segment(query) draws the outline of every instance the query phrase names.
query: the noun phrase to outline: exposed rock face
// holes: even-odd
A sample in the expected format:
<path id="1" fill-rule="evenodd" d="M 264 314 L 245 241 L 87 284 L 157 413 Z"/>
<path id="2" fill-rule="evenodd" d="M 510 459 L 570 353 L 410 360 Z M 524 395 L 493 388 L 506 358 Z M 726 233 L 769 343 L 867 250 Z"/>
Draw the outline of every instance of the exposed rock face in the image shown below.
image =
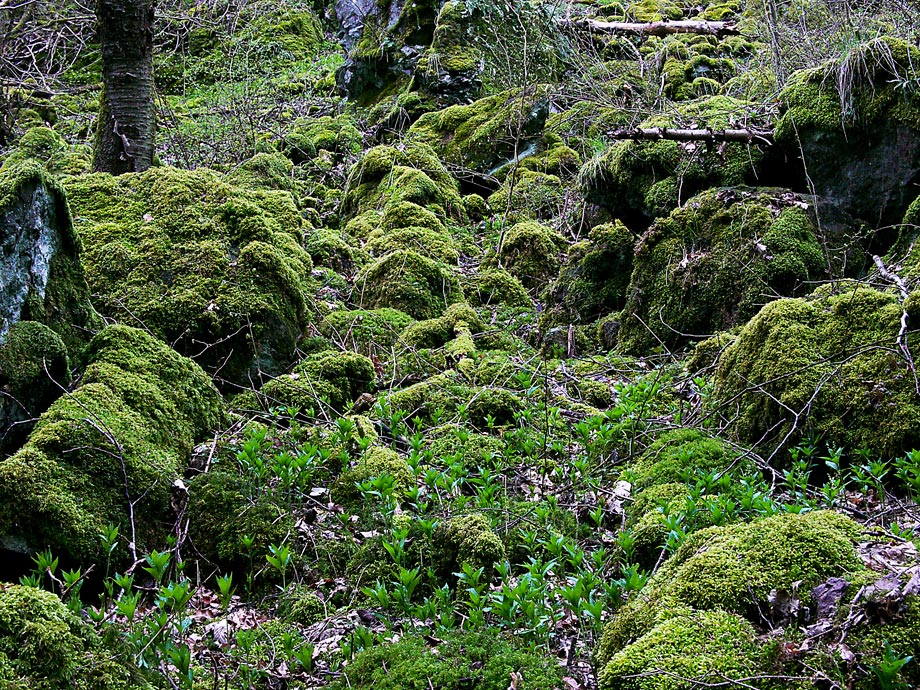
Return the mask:
<path id="1" fill-rule="evenodd" d="M 37 165 L 25 163 L 0 172 L 0 343 L 5 338 L 11 326 L 21 320 L 41 321 L 57 332 L 69 347 L 83 341 L 83 331 L 99 324 L 90 304 L 88 291 L 79 260 L 80 245 L 73 231 L 71 218 L 63 192 L 50 180 Z"/>
<path id="2" fill-rule="evenodd" d="M 34 419 L 50 405 L 69 381 L 68 351 L 78 352 L 91 330 L 99 326 L 99 319 L 90 305 L 88 290 L 79 259 L 80 244 L 73 232 L 70 214 L 63 193 L 37 165 L 26 162 L 11 166 L 0 172 L 0 453 L 13 448 L 27 435 Z"/>

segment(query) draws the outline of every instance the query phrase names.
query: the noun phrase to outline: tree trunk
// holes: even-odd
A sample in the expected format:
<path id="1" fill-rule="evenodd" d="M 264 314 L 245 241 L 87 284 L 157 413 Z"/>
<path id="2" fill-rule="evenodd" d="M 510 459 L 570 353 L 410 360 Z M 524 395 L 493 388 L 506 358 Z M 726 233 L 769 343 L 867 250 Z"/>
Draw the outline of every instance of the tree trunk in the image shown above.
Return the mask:
<path id="1" fill-rule="evenodd" d="M 150 167 L 153 159 L 155 122 L 153 98 L 153 33 L 154 13 L 153 0 L 97 0 L 96 7 L 98 37 L 101 45 L 103 76 L 103 88 L 97 125 L 93 164 L 94 170 L 116 174 L 143 171 Z"/>

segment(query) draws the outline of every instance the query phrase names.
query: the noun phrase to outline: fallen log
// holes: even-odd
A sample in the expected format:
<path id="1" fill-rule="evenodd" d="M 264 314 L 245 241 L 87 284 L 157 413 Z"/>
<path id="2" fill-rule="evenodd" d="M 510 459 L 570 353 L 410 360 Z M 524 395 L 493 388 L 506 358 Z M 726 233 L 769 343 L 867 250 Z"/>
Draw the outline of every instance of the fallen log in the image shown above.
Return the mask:
<path id="1" fill-rule="evenodd" d="M 731 142 L 752 143 L 756 142 L 769 145 L 773 143 L 772 132 L 768 130 L 740 129 L 724 129 L 720 130 L 706 129 L 692 129 L 658 127 L 654 128 L 634 128 L 613 130 L 605 133 L 606 138 L 618 140 L 672 140 L 710 143 Z"/>
<path id="2" fill-rule="evenodd" d="M 581 19 L 567 22 L 569 25 L 599 33 L 635 35 L 646 37 L 651 36 L 664 36 L 674 34 L 685 33 L 703 35 L 711 35 L 719 37 L 741 34 L 735 23 L 728 21 L 687 20 L 675 21 L 661 21 L 648 23 L 628 22 L 611 22 L 588 19 Z"/>

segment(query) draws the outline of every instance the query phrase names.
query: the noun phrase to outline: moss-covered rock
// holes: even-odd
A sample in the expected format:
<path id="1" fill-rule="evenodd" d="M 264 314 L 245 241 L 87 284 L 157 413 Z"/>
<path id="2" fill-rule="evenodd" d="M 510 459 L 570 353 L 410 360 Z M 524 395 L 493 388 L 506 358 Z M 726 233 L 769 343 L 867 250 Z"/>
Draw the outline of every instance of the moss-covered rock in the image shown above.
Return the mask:
<path id="1" fill-rule="evenodd" d="M 469 277 L 464 284 L 464 292 L 474 303 L 482 306 L 499 305 L 514 307 L 528 307 L 532 305 L 532 300 L 520 280 L 504 269 L 492 268 L 486 268 Z"/>
<path id="2" fill-rule="evenodd" d="M 809 430 L 832 447 L 868 450 L 883 457 L 893 457 L 920 446 L 920 407 L 910 366 L 896 345 L 903 311 L 895 295 L 844 282 L 835 290 L 823 288 L 806 298 L 780 300 L 766 305 L 741 331 L 720 357 L 716 373 L 715 400 L 732 400 L 733 431 L 738 438 L 767 447 L 793 432 L 790 441 Z M 911 350 L 917 349 L 914 337 L 906 337 Z"/>
<path id="3" fill-rule="evenodd" d="M 414 323 L 408 326 L 400 335 L 401 340 L 410 346 L 420 348 L 439 348 L 458 335 L 458 329 L 467 329 L 473 334 L 481 332 L 484 326 L 476 312 L 468 305 L 464 303 L 456 303 L 447 308 L 443 315 L 437 318 Z"/>
<path id="4" fill-rule="evenodd" d="M 217 565 L 225 572 L 233 572 L 239 581 L 249 574 L 252 564 L 262 565 L 270 546 L 286 543 L 294 533 L 294 518 L 288 506 L 278 502 L 272 494 L 253 482 L 231 471 L 217 469 L 195 477 L 189 484 L 189 500 L 186 512 L 189 522 L 189 536 L 197 554 Z M 244 546 L 243 537 L 252 539 L 252 547 Z"/>
<path id="5" fill-rule="evenodd" d="M 338 161 L 360 153 L 363 139 L 352 118 L 346 115 L 335 117 L 327 116 L 315 118 L 308 118 L 295 121 L 285 133 L 279 145 L 282 152 L 295 164 L 301 164 L 314 158 L 323 151 L 335 154 Z"/>
<path id="6" fill-rule="evenodd" d="M 121 527 L 121 534 L 131 534 L 127 496 L 132 502 L 137 550 L 158 546 L 165 535 L 171 485 L 184 472 L 186 459 L 195 442 L 222 422 L 223 413 L 219 395 L 202 369 L 145 332 L 123 326 L 110 326 L 99 333 L 88 345 L 85 357 L 88 363 L 78 388 L 57 400 L 41 417 L 24 448 L 0 464 L 0 530 L 9 544 L 26 551 L 47 548 L 82 561 L 102 555 L 98 536 L 109 522 Z"/>
<path id="7" fill-rule="evenodd" d="M 654 218 L 666 216 L 685 201 L 708 187 L 736 185 L 757 182 L 757 167 L 763 156 L 757 145 L 732 144 L 716 147 L 666 140 L 617 142 L 599 156 L 586 162 L 579 173 L 579 180 L 588 200 L 605 208 L 635 231 L 640 233 Z M 657 116 L 639 124 L 642 128 L 665 127 L 693 127 L 719 129 L 730 127 L 735 118 L 746 117 L 752 105 L 722 95 L 681 104 L 673 114 Z"/>
<path id="8" fill-rule="evenodd" d="M 684 481 L 687 476 L 692 477 L 698 471 L 709 473 L 720 473 L 734 466 L 741 474 L 754 472 L 755 468 L 749 459 L 740 457 L 738 453 L 722 440 L 706 436 L 694 429 L 680 429 L 662 435 L 648 448 L 630 468 L 630 473 L 635 490 L 639 490 L 663 484 Z"/>
<path id="9" fill-rule="evenodd" d="M 57 334 L 45 325 L 31 321 L 21 321 L 14 324 L 7 333 L 4 341 L 0 342 L 0 452 L 17 447 L 28 434 L 35 420 L 68 386 L 71 379 L 67 348 Z"/>
<path id="10" fill-rule="evenodd" d="M 457 105 L 423 115 L 407 132 L 408 139 L 430 145 L 445 161 L 483 171 L 498 167 L 522 155 L 527 147 L 539 141 L 548 112 L 548 91 L 541 87 L 505 91 L 479 100 L 469 105 Z"/>
<path id="11" fill-rule="evenodd" d="M 525 169 L 519 169 L 508 175 L 502 187 L 490 196 L 488 200 L 490 207 L 503 213 L 510 222 L 532 220 L 548 222 L 558 218 L 572 202 L 577 192 L 572 185 L 567 185 L 556 175 Z"/>
<path id="12" fill-rule="evenodd" d="M 265 384 L 259 392 L 259 397 L 267 408 L 281 407 L 296 408 L 300 410 L 317 409 L 323 401 L 337 411 L 344 411 L 362 394 L 372 390 L 377 375 L 373 362 L 367 357 L 353 352 L 332 352 L 324 351 L 311 356 L 295 366 L 291 374 L 280 376 Z"/>
<path id="13" fill-rule="evenodd" d="M 57 333 L 67 347 L 76 351 L 84 345 L 88 334 L 102 324 L 90 303 L 89 292 L 80 259 L 81 242 L 74 232 L 70 211 L 63 191 L 34 160 L 0 167 L 0 276 L 0 343 L 4 340 L 11 326 L 21 320 L 43 323 Z"/>
<path id="14" fill-rule="evenodd" d="M 312 260 L 302 245 L 305 233 L 309 231 L 288 191 L 252 191 L 230 185 L 224 177 L 208 170 L 184 171 L 171 168 L 154 168 L 140 175 L 115 177 L 99 174 L 65 180 L 79 232 L 86 247 L 85 260 L 90 288 L 99 295 L 96 306 L 106 315 L 149 330 L 224 379 L 237 382 L 280 373 L 290 363 L 296 343 L 310 319 L 307 297 L 310 287 Z"/>
<path id="15" fill-rule="evenodd" d="M 0 586 L 0 680 L 8 690 L 142 690 L 152 688 L 123 653 L 104 642 L 91 625 L 83 621 L 53 594 L 33 587 L 4 584 Z"/>
<path id="16" fill-rule="evenodd" d="M 29 128 L 17 142 L 14 148 L 0 160 L 6 168 L 31 160 L 40 164 L 44 169 L 53 174 L 78 174 L 89 172 L 91 168 L 91 152 L 87 146 L 70 146 L 59 133 L 49 127 L 38 126 Z"/>
<path id="17" fill-rule="evenodd" d="M 603 690 L 690 690 L 708 682 L 719 683 L 751 678 L 763 670 L 765 653 L 762 645 L 758 642 L 753 626 L 741 616 L 721 611 L 696 611 L 686 609 L 677 611 L 611 657 L 599 670 L 599 687 Z"/>
<path id="18" fill-rule="evenodd" d="M 362 501 L 363 497 L 357 485 L 372 479 L 387 475 L 393 480 L 392 487 L 393 495 L 399 500 L 416 482 L 411 468 L 405 459 L 393 450 L 380 446 L 371 446 L 363 454 L 356 465 L 344 472 L 335 482 L 331 495 L 332 500 L 338 503 L 349 504 Z"/>
<path id="19" fill-rule="evenodd" d="M 402 311 L 417 319 L 425 319 L 437 317 L 451 304 L 463 300 L 458 278 L 447 266 L 407 249 L 393 251 L 360 270 L 355 282 L 353 300 L 363 308 L 377 309 L 388 307 Z"/>
<path id="20" fill-rule="evenodd" d="M 726 189 L 706 191 L 652 226 L 638 242 L 628 297 L 622 314 L 618 343 L 626 352 L 643 354 L 656 347 L 678 348 L 694 336 L 706 336 L 746 321 L 765 303 L 778 296 L 791 296 L 801 292 L 804 284 L 827 275 L 828 264 L 807 204 L 789 193 Z"/>
<path id="21" fill-rule="evenodd" d="M 505 549 L 501 540 L 492 529 L 488 519 L 480 513 L 469 513 L 438 523 L 434 535 L 434 551 L 433 560 L 444 577 L 449 578 L 452 573 L 460 572 L 462 565 L 467 564 L 476 569 L 483 568 L 486 575 L 492 574 L 495 566 L 505 559 Z"/>
<path id="22" fill-rule="evenodd" d="M 482 265 L 487 268 L 500 267 L 505 269 L 521 281 L 526 288 L 536 290 L 544 287 L 557 276 L 561 262 L 561 255 L 566 244 L 562 237 L 539 223 L 529 221 L 515 224 L 507 230 L 496 252 L 486 256 Z"/>
<path id="23" fill-rule="evenodd" d="M 360 352 L 389 352 L 392 346 L 397 343 L 401 332 L 415 321 L 409 314 L 388 307 L 374 310 L 337 310 L 328 315 L 319 325 L 321 333 L 348 348 Z"/>
<path id="24" fill-rule="evenodd" d="M 914 86 L 920 78 L 920 49 L 904 41 L 882 36 L 852 49 L 842 61 L 794 74 L 780 96 L 784 112 L 776 126 L 775 138 L 791 156 L 804 159 L 809 184 L 828 206 L 845 211 L 855 218 L 877 228 L 897 224 L 916 195 L 915 184 L 920 173 L 920 94 Z"/>
<path id="25" fill-rule="evenodd" d="M 599 225 L 592 229 L 587 239 L 570 247 L 567 262 L 547 293 L 547 310 L 542 318 L 547 323 L 587 323 L 623 308 L 633 268 L 635 237 L 621 222 Z"/>
<path id="26" fill-rule="evenodd" d="M 855 551 L 855 544 L 861 534 L 859 526 L 847 517 L 832 512 L 817 511 L 804 514 L 780 514 L 753 522 L 705 529 L 693 533 L 655 575 L 637 597 L 620 610 L 606 627 L 597 654 L 598 667 L 603 669 L 618 655 L 627 654 L 630 647 L 666 620 L 678 619 L 688 611 L 720 611 L 743 616 L 755 624 L 762 624 L 759 604 L 766 601 L 771 591 L 798 592 L 808 606 L 811 590 L 831 577 L 848 577 L 865 569 Z"/>

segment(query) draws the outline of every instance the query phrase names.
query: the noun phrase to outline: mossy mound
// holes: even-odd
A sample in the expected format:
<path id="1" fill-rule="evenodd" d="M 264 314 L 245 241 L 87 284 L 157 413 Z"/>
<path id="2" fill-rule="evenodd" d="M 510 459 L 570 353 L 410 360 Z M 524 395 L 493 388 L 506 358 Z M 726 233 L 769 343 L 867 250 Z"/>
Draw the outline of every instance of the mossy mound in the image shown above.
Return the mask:
<path id="1" fill-rule="evenodd" d="M 230 382 L 248 382 L 250 376 L 279 374 L 290 362 L 296 342 L 309 321 L 308 294 L 311 288 L 312 261 L 302 245 L 307 228 L 290 193 L 283 191 L 254 191 L 232 186 L 224 176 L 207 170 L 185 171 L 169 168 L 154 168 L 140 175 L 115 177 L 97 174 L 65 180 L 78 230 L 86 246 L 85 260 L 90 288 L 99 295 L 96 306 L 107 316 L 145 328 Z"/>
<path id="2" fill-rule="evenodd" d="M 569 247 L 567 263 L 563 267 L 557 279 L 549 288 L 547 294 L 547 309 L 542 317 L 543 323 L 589 323 L 624 306 L 633 266 L 635 237 L 620 221 L 593 227 L 587 239 Z"/>
<path id="3" fill-rule="evenodd" d="M 189 485 L 189 500 L 186 514 L 189 520 L 189 536 L 197 554 L 220 567 L 225 572 L 233 572 L 239 580 L 248 573 L 251 563 L 264 563 L 264 554 L 269 553 L 269 546 L 286 543 L 294 532 L 294 518 L 287 505 L 278 502 L 270 492 L 234 472 L 216 469 L 193 478 Z M 248 548 L 243 544 L 243 536 L 252 539 L 252 546 Z"/>
<path id="4" fill-rule="evenodd" d="M 888 37 L 874 39 L 851 50 L 842 61 L 794 74 L 780 96 L 784 111 L 775 129 L 775 138 L 791 156 L 803 158 L 809 183 L 826 204 L 876 228 L 897 224 L 916 195 L 916 183 L 920 175 L 920 96 L 915 86 L 920 78 L 920 49 L 904 41 Z"/>
<path id="5" fill-rule="evenodd" d="M 482 568 L 487 577 L 493 573 L 495 565 L 505 560 L 505 549 L 501 540 L 492 529 L 487 517 L 479 513 L 470 513 L 438 523 L 433 536 L 433 561 L 444 578 L 451 578 L 453 574 L 460 572 L 464 563 L 475 569 Z"/>
<path id="6" fill-rule="evenodd" d="M 431 147 L 415 143 L 399 147 L 379 146 L 369 149 L 349 170 L 342 210 L 347 217 L 374 210 L 386 212 L 389 206 L 407 202 L 430 211 L 443 221 L 462 212 L 462 203 L 457 184 Z M 418 219 L 390 218 L 390 228 L 407 227 L 413 225 L 428 226 L 428 222 L 412 222 Z M 366 237 L 366 233 L 351 231 L 357 237 Z M 377 227 L 371 222 L 371 228 Z"/>
<path id="7" fill-rule="evenodd" d="M 101 321 L 90 304 L 89 291 L 81 262 L 81 243 L 74 231 L 70 212 L 63 190 L 35 161 L 25 161 L 0 168 L 0 276 L 0 342 L 4 339 L 10 327 L 20 320 L 41 322 L 57 333 L 68 348 L 77 351 L 86 343 L 88 333 L 101 326 Z"/>
<path id="8" fill-rule="evenodd" d="M 450 265 L 456 265 L 459 258 L 459 252 L 449 234 L 426 227 L 420 226 L 405 226 L 395 230 L 378 229 L 372 232 L 363 248 L 373 257 L 385 256 L 389 251 L 401 249 L 412 250 L 429 259 Z"/>
<path id="9" fill-rule="evenodd" d="M 516 687 L 520 690 L 553 690 L 561 683 L 562 669 L 552 656 L 540 654 L 518 647 L 495 631 L 486 630 L 473 632 L 458 631 L 443 635 L 443 643 L 432 650 L 421 636 L 407 634 L 398 643 L 373 646 L 360 654 L 348 666 L 343 678 L 331 686 L 337 690 L 347 688 L 386 690 L 429 690 L 434 687 L 444 690 L 461 690 L 472 687 L 482 690 L 507 690 L 512 673 L 517 675 Z"/>
<path id="10" fill-rule="evenodd" d="M 888 459 L 920 446 L 920 407 L 910 366 L 897 347 L 903 310 L 895 295 L 843 282 L 836 291 L 824 287 L 807 298 L 778 300 L 767 305 L 740 331 L 737 339 L 726 348 L 717 365 L 714 396 L 716 400 L 732 400 L 733 431 L 739 439 L 769 448 L 781 439 L 793 440 L 810 431 L 831 447 L 867 450 Z M 916 338 L 906 336 L 911 350 L 917 350 Z"/>
<path id="11" fill-rule="evenodd" d="M 259 397 L 267 408 L 295 408 L 299 410 L 318 409 L 323 402 L 338 411 L 345 411 L 361 394 L 372 391 L 376 375 L 374 364 L 368 357 L 352 352 L 333 352 L 323 351 L 309 357 L 295 366 L 291 374 L 280 376 L 265 384 L 259 392 Z"/>
<path id="12" fill-rule="evenodd" d="M 361 152 L 363 139 L 352 118 L 346 115 L 335 117 L 327 116 L 316 118 L 306 118 L 295 121 L 285 133 L 279 145 L 281 151 L 295 164 L 301 164 L 313 159 L 324 151 L 335 155 L 335 160 L 340 161 Z"/>
<path id="13" fill-rule="evenodd" d="M 523 169 L 519 169 L 508 175 L 502 187 L 488 198 L 488 203 L 491 208 L 507 214 L 507 219 L 512 222 L 529 220 L 550 221 L 556 219 L 564 212 L 566 205 L 577 192 L 572 185 L 565 185 L 557 175 Z"/>
<path id="14" fill-rule="evenodd" d="M 792 296 L 800 292 L 804 283 L 827 275 L 827 264 L 808 205 L 789 193 L 727 189 L 706 191 L 652 226 L 637 244 L 633 273 L 619 331 L 618 344 L 626 353 L 646 353 L 654 347 L 678 348 L 694 337 L 703 337 L 747 321 L 765 303 L 779 296 Z"/>
<path id="15" fill-rule="evenodd" d="M 401 499 L 411 487 L 415 485 L 415 478 L 411 468 L 405 459 L 393 450 L 380 446 L 371 446 L 363 454 L 356 465 L 342 473 L 333 486 L 331 498 L 336 503 L 352 505 L 361 502 L 365 498 L 357 485 L 385 475 L 392 479 L 392 492 L 397 499 Z"/>
<path id="16" fill-rule="evenodd" d="M 17 447 L 28 434 L 34 419 L 44 412 L 69 384 L 71 379 L 67 348 L 57 334 L 45 325 L 30 321 L 20 321 L 10 328 L 4 341 L 0 342 L 0 451 Z"/>
<path id="17" fill-rule="evenodd" d="M 463 296 L 457 276 L 445 265 L 423 256 L 412 250 L 400 249 L 389 253 L 363 268 L 357 276 L 352 300 L 364 308 L 376 309 L 388 307 L 402 311 L 417 319 L 428 319 L 438 316 L 451 304 L 462 300 Z"/>
<path id="18" fill-rule="evenodd" d="M 710 683 L 729 683 L 750 679 L 762 670 L 765 653 L 750 623 L 740 616 L 722 611 L 702 611 L 680 610 L 613 655 L 599 670 L 599 689 L 604 690 L 688 690 Z"/>
<path id="19" fill-rule="evenodd" d="M 533 290 L 541 289 L 556 277 L 560 267 L 562 253 L 565 247 L 565 240 L 559 234 L 536 222 L 529 221 L 516 224 L 509 228 L 502 239 L 497 251 L 486 256 L 482 263 L 485 268 L 502 267 L 521 281 L 524 287 Z"/>
<path id="20" fill-rule="evenodd" d="M 466 330 L 473 335 L 480 332 L 485 328 L 480 318 L 470 306 L 464 303 L 456 303 L 447 308 L 443 315 L 437 318 L 418 322 L 411 324 L 401 333 L 400 338 L 407 345 L 418 348 L 435 348 L 442 347 L 458 335 L 459 331 Z"/>
<path id="21" fill-rule="evenodd" d="M 464 293 L 476 304 L 483 306 L 502 305 L 512 307 L 528 307 L 532 306 L 532 300 L 520 280 L 504 269 L 492 268 L 487 268 L 477 272 L 466 280 L 464 284 Z"/>
<path id="22" fill-rule="evenodd" d="M 762 153 L 756 145 L 732 144 L 716 147 L 666 140 L 651 141 L 622 141 L 616 143 L 599 156 L 586 162 L 579 174 L 579 180 L 588 200 L 605 208 L 635 231 L 640 232 L 655 218 L 666 216 L 685 201 L 708 187 L 738 185 L 755 182 Z M 716 96 L 681 104 L 673 115 L 657 116 L 640 124 L 642 128 L 667 127 L 671 128 L 688 127 L 723 129 L 731 126 L 735 117 L 745 117 L 752 104 L 723 96 Z"/>
<path id="23" fill-rule="evenodd" d="M 4 584 L 0 586 L 0 684 L 8 690 L 146 690 L 153 687 L 142 678 L 133 664 L 104 642 L 90 625 L 79 618 L 54 594 L 32 587 Z"/>
<path id="24" fill-rule="evenodd" d="M 510 90 L 487 97 L 468 105 L 457 105 L 424 115 L 409 129 L 407 136 L 410 141 L 417 141 L 431 146 L 444 161 L 486 172 L 522 155 L 527 147 L 539 141 L 548 112 L 547 90 L 541 86 L 522 90 Z"/>
<path id="25" fill-rule="evenodd" d="M 110 326 L 99 333 L 86 348 L 87 366 L 78 388 L 54 402 L 37 423 L 24 448 L 0 464 L 0 531 L 9 543 L 25 551 L 47 548 L 82 561 L 102 556 L 99 536 L 109 522 L 121 527 L 121 534 L 132 534 L 126 496 L 132 501 L 137 551 L 158 546 L 164 539 L 172 482 L 183 474 L 185 461 L 196 440 L 222 423 L 223 413 L 219 395 L 202 369 L 145 332 L 123 326 Z"/>
<path id="26" fill-rule="evenodd" d="M 802 600 L 807 605 L 811 590 L 831 577 L 846 577 L 865 570 L 854 549 L 861 532 L 859 526 L 849 518 L 833 512 L 818 511 L 804 514 L 780 514 L 749 523 L 703 529 L 693 533 L 677 551 L 658 571 L 638 596 L 619 611 L 606 627 L 597 652 L 597 660 L 603 678 L 605 667 L 619 655 L 626 655 L 634 643 L 642 646 L 642 639 L 665 621 L 680 617 L 688 611 L 719 611 L 745 617 L 756 624 L 762 624 L 760 604 L 766 601 L 771 591 L 810 593 Z"/>
<path id="27" fill-rule="evenodd" d="M 40 164 L 44 169 L 53 174 L 79 174 L 91 171 L 91 152 L 87 146 L 70 146 L 59 133 L 49 127 L 37 126 L 28 129 L 16 143 L 15 147 L 0 160 L 6 168 L 31 160 Z"/>
<path id="28" fill-rule="evenodd" d="M 699 431 L 692 429 L 680 429 L 663 434 L 629 467 L 634 490 L 640 490 L 668 483 L 681 482 L 699 472 L 710 473 L 721 473 L 733 466 L 742 473 L 749 473 L 755 470 L 750 460 L 742 458 L 726 443 L 716 438 L 706 436 Z"/>
<path id="29" fill-rule="evenodd" d="M 415 321 L 411 316 L 396 309 L 383 308 L 371 310 L 337 310 L 328 315 L 319 325 L 320 333 L 351 350 L 364 353 L 388 352 L 393 345 L 397 343 L 401 332 Z"/>

